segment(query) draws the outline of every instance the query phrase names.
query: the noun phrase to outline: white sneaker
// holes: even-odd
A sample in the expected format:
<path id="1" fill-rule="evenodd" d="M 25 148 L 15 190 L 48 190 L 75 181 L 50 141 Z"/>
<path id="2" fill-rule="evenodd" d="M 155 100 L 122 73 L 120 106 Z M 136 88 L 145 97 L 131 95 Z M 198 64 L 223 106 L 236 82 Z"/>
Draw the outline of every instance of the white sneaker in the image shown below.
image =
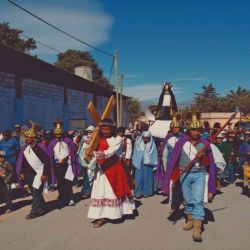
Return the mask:
<path id="1" fill-rule="evenodd" d="M 71 199 L 68 205 L 69 206 L 75 206 L 75 202 L 72 200 Z"/>

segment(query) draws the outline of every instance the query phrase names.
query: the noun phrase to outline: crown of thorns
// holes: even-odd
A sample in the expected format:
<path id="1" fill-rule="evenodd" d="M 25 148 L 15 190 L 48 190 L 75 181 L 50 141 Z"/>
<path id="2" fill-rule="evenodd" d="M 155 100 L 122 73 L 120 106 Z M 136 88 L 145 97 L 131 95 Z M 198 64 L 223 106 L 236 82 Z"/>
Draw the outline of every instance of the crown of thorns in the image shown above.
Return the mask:
<path id="1" fill-rule="evenodd" d="M 112 121 L 101 121 L 99 125 L 100 127 L 103 126 L 107 126 L 116 127 L 116 123 Z"/>

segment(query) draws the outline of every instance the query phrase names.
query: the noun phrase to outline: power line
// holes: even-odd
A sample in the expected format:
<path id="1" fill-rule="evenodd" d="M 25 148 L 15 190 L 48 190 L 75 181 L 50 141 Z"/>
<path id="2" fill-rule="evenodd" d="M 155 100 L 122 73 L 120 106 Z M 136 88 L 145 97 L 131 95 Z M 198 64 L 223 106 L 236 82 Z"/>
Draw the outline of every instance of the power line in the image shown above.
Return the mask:
<path id="1" fill-rule="evenodd" d="M 110 72 L 109 77 L 109 84 L 111 80 L 112 71 L 113 71 L 114 62 L 114 58 L 113 58 Z"/>
<path id="2" fill-rule="evenodd" d="M 40 44 L 46 47 L 59 53 L 63 53 L 63 52 L 48 45 L 44 43 L 34 39 L 24 34 L 19 34 L 22 36 L 29 39 L 33 39 L 35 42 Z"/>
<path id="3" fill-rule="evenodd" d="M 22 33 L 20 35 L 28 39 L 32 39 L 37 43 L 42 45 L 46 47 L 59 53 L 65 53 L 61 51 L 48 45 L 44 43 L 34 39 L 34 38 L 28 36 Z M 109 77 L 109 83 L 111 83 L 110 80 L 111 82 L 111 77 L 113 70 L 114 60 L 113 58 L 111 68 L 110 70 L 106 70 L 109 74 L 110 72 Z M 88 75 L 88 74 L 87 70 L 85 73 Z"/>
<path id="4" fill-rule="evenodd" d="M 90 44 L 86 42 L 85 42 L 78 38 L 66 32 L 50 23 L 40 17 L 36 15 L 24 8 L 14 2 L 10 0 L 6 0 L 10 3 L 20 9 L 34 17 L 39 20 L 53 28 L 62 33 L 85 45 L 94 49 L 102 53 L 107 55 L 108 56 L 114 57 L 115 56 L 111 54 Z"/>

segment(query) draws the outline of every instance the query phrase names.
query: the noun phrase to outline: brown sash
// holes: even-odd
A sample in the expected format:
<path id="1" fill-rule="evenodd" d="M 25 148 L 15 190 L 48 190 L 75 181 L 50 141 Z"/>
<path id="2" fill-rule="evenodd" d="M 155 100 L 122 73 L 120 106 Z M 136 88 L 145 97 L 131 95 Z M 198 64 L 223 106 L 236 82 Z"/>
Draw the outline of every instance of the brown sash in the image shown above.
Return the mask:
<path id="1" fill-rule="evenodd" d="M 115 154 L 114 155 L 107 159 L 101 164 L 100 165 L 103 171 L 106 172 L 104 171 L 108 169 L 108 168 L 116 163 L 119 157 Z"/>

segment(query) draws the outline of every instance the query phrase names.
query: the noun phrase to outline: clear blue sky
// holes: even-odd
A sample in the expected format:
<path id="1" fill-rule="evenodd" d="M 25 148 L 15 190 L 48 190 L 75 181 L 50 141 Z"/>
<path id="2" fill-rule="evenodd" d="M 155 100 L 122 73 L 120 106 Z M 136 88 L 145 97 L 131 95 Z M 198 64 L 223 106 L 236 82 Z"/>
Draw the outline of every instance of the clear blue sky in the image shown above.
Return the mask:
<path id="1" fill-rule="evenodd" d="M 202 85 L 212 82 L 221 95 L 225 95 L 228 90 L 235 89 L 238 85 L 250 89 L 250 37 L 250 1 L 244 0 L 212 0 L 208 1 L 200 0 L 123 0 L 111 0 L 107 1 L 95 0 L 46 0 L 40 1 L 22 0 L 16 0 L 17 3 L 81 39 L 107 51 L 113 53 L 116 48 L 119 52 L 119 69 L 125 76 L 125 94 L 139 98 L 142 102 L 153 103 L 157 100 L 161 90 L 161 84 L 165 81 L 172 81 L 174 85 L 174 91 L 178 102 L 192 98 L 194 92 L 200 92 Z M 58 33 L 10 4 L 4 0 L 0 1 L 0 21 L 9 21 L 12 26 L 24 30 L 24 33 L 63 51 L 68 48 L 89 50 L 108 76 L 111 65 L 111 59 L 80 44 Z M 56 52 L 39 46 L 34 53 L 44 60 L 53 63 L 56 59 Z"/>

